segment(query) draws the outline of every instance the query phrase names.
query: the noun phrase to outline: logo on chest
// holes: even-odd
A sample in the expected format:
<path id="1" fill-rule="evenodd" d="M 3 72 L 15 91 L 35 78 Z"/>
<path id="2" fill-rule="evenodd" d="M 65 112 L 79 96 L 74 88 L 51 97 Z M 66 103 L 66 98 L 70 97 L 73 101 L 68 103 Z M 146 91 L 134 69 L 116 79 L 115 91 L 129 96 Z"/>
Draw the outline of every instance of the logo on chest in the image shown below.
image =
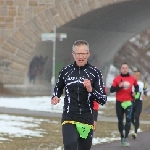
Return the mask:
<path id="1" fill-rule="evenodd" d="M 85 78 L 83 77 L 68 77 L 67 80 L 70 81 L 76 81 L 77 80 L 84 81 Z"/>
<path id="2" fill-rule="evenodd" d="M 131 83 L 127 81 L 123 81 L 123 87 L 125 90 L 129 89 L 131 84 L 129 84 Z"/>

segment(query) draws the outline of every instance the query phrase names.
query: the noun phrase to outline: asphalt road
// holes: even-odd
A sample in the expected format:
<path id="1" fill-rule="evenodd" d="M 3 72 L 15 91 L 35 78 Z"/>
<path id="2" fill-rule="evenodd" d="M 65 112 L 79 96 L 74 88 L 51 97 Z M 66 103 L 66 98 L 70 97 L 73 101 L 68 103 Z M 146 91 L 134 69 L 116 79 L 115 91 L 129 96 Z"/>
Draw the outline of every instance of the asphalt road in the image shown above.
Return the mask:
<path id="1" fill-rule="evenodd" d="M 93 146 L 91 150 L 150 150 L 150 131 L 146 131 L 148 132 L 143 132 L 138 134 L 138 138 L 135 140 L 130 137 L 129 136 L 130 147 L 122 147 L 120 143 L 120 141 L 116 141 L 114 142 L 101 144 Z"/>

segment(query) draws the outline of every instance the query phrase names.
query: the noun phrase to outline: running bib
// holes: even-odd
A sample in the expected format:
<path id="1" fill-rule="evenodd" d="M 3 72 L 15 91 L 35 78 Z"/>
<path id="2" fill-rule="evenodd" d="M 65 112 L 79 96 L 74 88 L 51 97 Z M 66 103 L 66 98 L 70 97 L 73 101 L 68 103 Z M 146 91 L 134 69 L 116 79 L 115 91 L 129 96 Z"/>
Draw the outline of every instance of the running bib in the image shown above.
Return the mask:
<path id="1" fill-rule="evenodd" d="M 141 92 L 137 92 L 135 96 L 135 99 L 140 99 L 141 94 L 139 93 Z"/>
<path id="2" fill-rule="evenodd" d="M 86 139 L 87 138 L 89 133 L 92 128 L 93 130 L 93 125 L 84 124 L 79 122 L 71 121 L 65 121 L 61 124 L 63 125 L 67 123 L 74 124 L 76 125 L 76 128 L 78 132 L 79 133 L 81 138 L 85 138 Z"/>
<path id="3" fill-rule="evenodd" d="M 122 102 L 121 105 L 125 110 L 127 107 L 132 105 L 132 102 L 130 101 L 124 101 L 126 102 Z"/>
<path id="4" fill-rule="evenodd" d="M 84 124 L 77 122 L 76 121 L 76 126 L 77 130 L 79 133 L 81 138 L 85 138 L 86 139 L 87 138 L 91 128 L 89 125 Z"/>

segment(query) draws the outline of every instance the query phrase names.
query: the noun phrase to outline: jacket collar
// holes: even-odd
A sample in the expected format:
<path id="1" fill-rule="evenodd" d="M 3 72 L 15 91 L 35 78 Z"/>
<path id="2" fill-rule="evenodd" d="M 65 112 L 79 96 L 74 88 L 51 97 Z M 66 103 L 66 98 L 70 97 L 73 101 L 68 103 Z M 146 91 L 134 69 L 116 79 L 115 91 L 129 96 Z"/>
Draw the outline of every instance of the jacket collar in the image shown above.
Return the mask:
<path id="1" fill-rule="evenodd" d="M 88 63 L 83 66 L 80 66 L 80 67 L 77 65 L 75 61 L 74 62 L 74 67 L 77 68 L 83 69 L 87 68 L 88 65 L 89 67 L 89 63 L 87 62 Z"/>

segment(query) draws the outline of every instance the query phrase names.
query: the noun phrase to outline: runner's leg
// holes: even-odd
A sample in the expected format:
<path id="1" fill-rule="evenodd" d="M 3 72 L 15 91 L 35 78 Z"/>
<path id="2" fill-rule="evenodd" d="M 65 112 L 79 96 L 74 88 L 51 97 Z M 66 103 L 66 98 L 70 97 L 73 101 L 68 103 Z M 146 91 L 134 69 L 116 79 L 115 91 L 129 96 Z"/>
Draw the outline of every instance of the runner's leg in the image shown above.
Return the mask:
<path id="1" fill-rule="evenodd" d="M 125 110 L 126 118 L 125 131 L 125 138 L 128 138 L 128 136 L 131 126 L 131 122 L 132 108 L 134 106 L 130 105 L 132 106 L 128 106 Z"/>
<path id="2" fill-rule="evenodd" d="M 135 126 L 135 116 L 134 118 L 135 114 L 135 102 L 133 102 L 133 106 L 132 110 L 131 121 L 134 126 Z"/>
<path id="3" fill-rule="evenodd" d="M 98 114 L 98 110 L 93 110 L 93 114 L 94 124 L 94 131 L 95 133 L 97 122 Z"/>
<path id="4" fill-rule="evenodd" d="M 72 124 L 66 124 L 62 125 L 62 132 L 63 138 L 64 150 L 77 150 L 77 143 L 79 136 L 79 134 L 76 128 L 76 125 Z"/>
<path id="5" fill-rule="evenodd" d="M 140 100 L 136 100 L 135 103 L 135 116 L 134 114 L 135 120 L 135 132 L 136 134 L 139 127 L 139 120 L 142 109 L 142 101 Z"/>
<path id="6" fill-rule="evenodd" d="M 90 150 L 92 145 L 92 142 L 93 130 L 91 129 L 90 133 L 89 133 L 87 138 L 86 139 L 79 137 L 78 142 L 78 150 Z"/>
<path id="7" fill-rule="evenodd" d="M 116 102 L 116 114 L 118 118 L 118 127 L 120 134 L 121 138 L 124 138 L 124 132 L 123 134 L 124 126 L 123 122 L 124 116 L 124 110 L 121 105 L 121 102 L 117 101 Z"/>

